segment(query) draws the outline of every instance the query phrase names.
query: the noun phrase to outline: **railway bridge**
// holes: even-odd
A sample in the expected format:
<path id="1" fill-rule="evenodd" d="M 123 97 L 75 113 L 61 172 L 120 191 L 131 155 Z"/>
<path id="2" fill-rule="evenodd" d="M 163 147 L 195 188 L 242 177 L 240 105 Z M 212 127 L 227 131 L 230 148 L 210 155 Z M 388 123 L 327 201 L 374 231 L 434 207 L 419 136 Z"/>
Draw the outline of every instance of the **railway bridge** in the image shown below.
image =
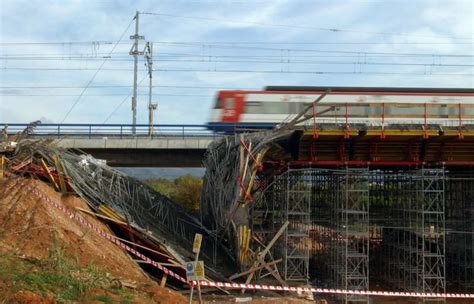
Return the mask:
<path id="1" fill-rule="evenodd" d="M 61 147 L 69 149 L 78 149 L 97 158 L 106 160 L 108 165 L 115 167 L 200 167 L 207 147 L 214 140 L 223 136 L 223 133 L 209 128 L 205 125 L 178 125 L 174 124 L 162 125 L 154 125 L 151 130 L 148 125 L 112 124 L 40 124 L 28 132 L 27 137 L 33 139 L 49 139 L 54 141 Z M 10 135 L 21 132 L 27 128 L 28 124 L 16 123 L 14 124 L 0 124 L 0 129 L 8 126 L 7 130 Z"/>

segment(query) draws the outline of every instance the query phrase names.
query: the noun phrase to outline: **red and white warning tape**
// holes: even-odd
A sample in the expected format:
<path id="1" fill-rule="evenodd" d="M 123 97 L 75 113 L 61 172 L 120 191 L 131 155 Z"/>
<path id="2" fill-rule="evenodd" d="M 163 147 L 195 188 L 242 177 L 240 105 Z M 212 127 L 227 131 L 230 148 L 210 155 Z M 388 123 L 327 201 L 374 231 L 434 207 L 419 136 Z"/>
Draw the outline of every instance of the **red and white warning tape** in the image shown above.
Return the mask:
<path id="1" fill-rule="evenodd" d="M 341 294 L 358 295 L 377 296 L 410 297 L 437 298 L 474 298 L 474 294 L 435 293 L 402 292 L 373 291 L 355 290 L 349 290 L 325 288 L 303 287 L 276 286 L 268 285 L 236 283 L 214 282 L 210 281 L 200 281 L 201 286 L 217 287 L 227 289 L 238 289 L 261 290 L 281 291 L 298 292 L 306 292 L 330 294 Z"/>
<path id="2" fill-rule="evenodd" d="M 431 293 L 409 292 L 368 291 L 362 290 L 349 290 L 325 288 L 303 287 L 276 286 L 270 285 L 235 283 L 205 281 L 199 281 L 200 286 L 217 287 L 227 289 L 267 290 L 276 291 L 301 292 L 307 292 L 329 294 L 343 294 L 356 295 L 379 296 L 406 297 L 431 298 L 467 298 L 474 299 L 474 294 L 448 293 Z M 28 189 L 38 197 L 46 201 L 56 208 L 62 211 L 72 219 L 91 229 L 101 236 L 114 243 L 120 247 L 159 269 L 169 276 L 173 277 L 180 281 L 194 286 L 197 282 L 193 281 L 189 281 L 170 270 L 127 245 L 118 240 L 110 234 L 103 231 L 101 229 L 87 221 L 81 216 L 69 210 L 60 204 L 53 201 L 41 191 L 33 187 L 27 186 Z"/>
<path id="3" fill-rule="evenodd" d="M 102 230 L 96 226 L 87 221 L 81 216 L 69 210 L 62 205 L 57 203 L 53 201 L 46 195 L 38 189 L 27 186 L 28 191 L 29 190 L 38 197 L 49 203 L 56 208 L 67 214 L 70 218 L 75 220 L 84 226 L 88 227 L 101 236 L 125 250 L 138 257 L 144 261 L 152 265 L 162 271 L 166 274 L 184 283 L 188 283 L 188 281 L 184 278 L 158 263 L 152 260 L 146 256 L 127 245 L 121 242 L 110 234 Z"/>

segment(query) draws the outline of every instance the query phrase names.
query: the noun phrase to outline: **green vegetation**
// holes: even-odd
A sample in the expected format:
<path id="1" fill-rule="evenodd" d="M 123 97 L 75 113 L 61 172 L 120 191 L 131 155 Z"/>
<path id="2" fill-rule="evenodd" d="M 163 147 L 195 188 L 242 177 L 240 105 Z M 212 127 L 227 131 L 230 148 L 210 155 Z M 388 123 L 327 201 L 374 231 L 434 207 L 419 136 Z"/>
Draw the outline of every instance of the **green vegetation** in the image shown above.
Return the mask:
<path id="1" fill-rule="evenodd" d="M 105 303 L 113 303 L 113 299 L 109 296 L 105 295 L 99 295 L 95 297 L 95 300 Z"/>
<path id="2" fill-rule="evenodd" d="M 31 258 L 23 258 L 10 254 L 0 253 L 0 285 L 3 285 L 0 291 L 4 293 L 8 292 L 12 295 L 20 291 L 30 291 L 42 296 L 47 297 L 59 302 L 82 301 L 87 301 L 87 295 L 95 291 L 104 291 L 94 299 L 106 303 L 112 303 L 112 298 L 105 294 L 109 292 L 120 296 L 122 303 L 129 303 L 131 298 L 129 291 L 116 286 L 116 281 L 109 278 L 107 274 L 92 264 L 87 267 L 80 266 L 76 259 L 66 256 L 62 248 L 53 245 L 49 252 L 49 256 L 44 260 L 39 260 Z"/>
<path id="3" fill-rule="evenodd" d="M 198 211 L 200 208 L 201 193 L 203 182 L 201 178 L 198 178 L 188 174 L 177 178 L 173 181 L 165 179 L 149 180 L 148 179 L 147 184 L 153 188 L 153 189 L 185 207 L 194 211 Z"/>

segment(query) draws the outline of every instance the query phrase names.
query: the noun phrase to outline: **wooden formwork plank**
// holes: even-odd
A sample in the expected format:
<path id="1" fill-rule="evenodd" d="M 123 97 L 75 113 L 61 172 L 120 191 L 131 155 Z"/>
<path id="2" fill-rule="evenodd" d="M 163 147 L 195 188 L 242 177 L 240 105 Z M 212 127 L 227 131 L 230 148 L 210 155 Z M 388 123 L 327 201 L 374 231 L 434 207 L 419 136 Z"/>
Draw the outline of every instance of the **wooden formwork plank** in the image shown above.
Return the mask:
<path id="1" fill-rule="evenodd" d="M 61 191 L 61 192 L 65 193 L 67 192 L 67 188 L 64 176 L 65 173 L 61 163 L 58 155 L 54 155 L 53 158 L 55 164 L 56 170 L 58 173 L 59 180 L 59 184 Z"/>
<path id="2" fill-rule="evenodd" d="M 48 166 L 44 160 L 45 159 L 42 159 L 40 160 L 41 166 L 45 172 L 48 179 L 55 189 L 57 191 L 59 191 L 60 190 L 58 185 L 51 173 Z"/>

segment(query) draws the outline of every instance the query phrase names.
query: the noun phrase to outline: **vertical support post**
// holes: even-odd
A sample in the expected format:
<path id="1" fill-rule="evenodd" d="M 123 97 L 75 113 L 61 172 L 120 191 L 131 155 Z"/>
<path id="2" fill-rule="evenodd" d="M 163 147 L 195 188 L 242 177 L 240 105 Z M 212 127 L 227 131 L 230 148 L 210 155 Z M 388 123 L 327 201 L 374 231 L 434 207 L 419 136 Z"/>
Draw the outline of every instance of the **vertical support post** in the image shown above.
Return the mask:
<path id="1" fill-rule="evenodd" d="M 199 260 L 200 248 L 201 250 L 202 235 L 197 233 L 196 232 L 193 244 L 193 251 L 195 254 L 194 267 L 198 267 L 197 266 Z M 201 281 L 197 280 L 197 284 L 199 301 L 200 304 L 202 303 L 201 291 L 200 286 L 200 282 Z M 189 300 L 189 304 L 192 304 L 192 300 L 194 288 L 194 284 L 192 284 L 191 287 L 190 295 Z"/>
<path id="2" fill-rule="evenodd" d="M 137 97 L 137 91 L 138 61 L 138 57 L 139 53 L 138 48 L 138 41 L 141 37 L 139 35 L 139 15 L 140 15 L 139 11 L 136 11 L 135 18 L 135 34 L 129 38 L 134 39 L 134 43 L 130 52 L 130 54 L 134 56 L 134 73 L 133 84 L 132 107 L 132 134 L 136 136 L 136 119 Z"/>
<path id="3" fill-rule="evenodd" d="M 154 110 L 156 110 L 157 106 L 157 104 L 152 103 L 152 99 L 153 77 L 153 43 L 151 42 L 147 42 L 145 48 L 145 58 L 147 62 L 148 73 L 149 77 L 149 90 L 148 113 L 148 117 L 149 125 L 148 134 L 151 138 L 152 137 L 154 125 Z"/>

